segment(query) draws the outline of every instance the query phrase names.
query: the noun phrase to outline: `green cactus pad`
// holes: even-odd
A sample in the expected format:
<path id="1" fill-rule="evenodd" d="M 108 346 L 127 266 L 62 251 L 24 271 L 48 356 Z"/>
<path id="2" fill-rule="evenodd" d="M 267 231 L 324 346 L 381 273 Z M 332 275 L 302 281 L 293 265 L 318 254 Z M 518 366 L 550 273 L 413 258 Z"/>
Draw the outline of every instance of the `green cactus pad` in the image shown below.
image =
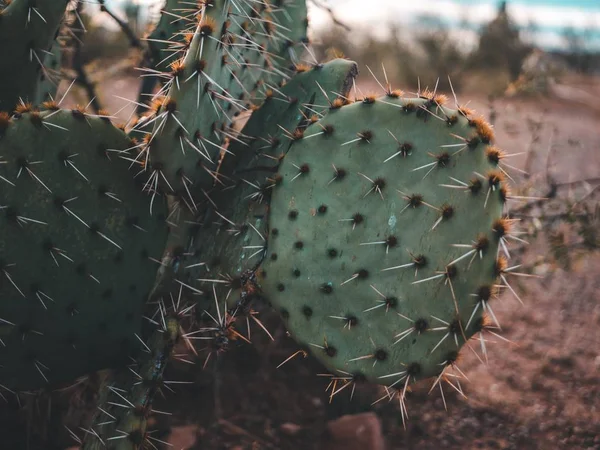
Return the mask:
<path id="1" fill-rule="evenodd" d="M 224 159 L 222 166 L 224 174 L 230 174 L 232 169 L 236 174 L 255 166 L 274 165 L 275 160 L 286 154 L 292 142 L 291 136 L 300 125 L 309 121 L 311 117 L 320 117 L 327 111 L 332 101 L 348 94 L 358 71 L 356 63 L 343 59 L 336 59 L 323 64 L 316 65 L 296 75 L 277 92 L 272 92 L 265 102 L 251 115 L 241 132 L 242 140 L 232 142 L 230 149 L 235 156 Z"/>
<path id="2" fill-rule="evenodd" d="M 106 382 L 101 389 L 98 409 L 91 428 L 94 432 L 86 433 L 81 450 L 134 450 L 147 447 L 146 443 L 153 441 L 147 430 L 148 419 L 152 413 L 152 403 L 160 389 L 164 387 L 163 382 L 163 374 L 177 342 L 181 336 L 181 317 L 176 314 L 171 314 L 162 317 L 160 328 L 155 330 L 144 345 L 144 349 L 133 365 L 117 373 Z"/>
<path id="3" fill-rule="evenodd" d="M 36 96 L 33 102 L 34 105 L 39 105 L 46 101 L 50 101 L 55 98 L 61 79 L 61 70 L 62 48 L 60 40 L 56 40 L 53 44 L 51 50 L 45 57 L 43 63 L 43 67 L 38 86 L 36 92 Z"/>
<path id="4" fill-rule="evenodd" d="M 0 384 L 11 389 L 33 389 L 49 383 L 71 380 L 88 372 L 126 362 L 130 351 L 139 345 L 135 335 L 140 326 L 143 307 L 154 282 L 166 240 L 165 207 L 159 199 L 154 199 L 154 216 L 149 215 L 148 200 L 128 169 L 130 140 L 107 119 L 88 115 L 82 110 L 54 110 L 43 112 L 24 112 L 11 119 L 5 114 L 0 114 L 0 282 Z"/>
<path id="5" fill-rule="evenodd" d="M 305 2 L 299 0 L 272 9 L 265 4 L 244 1 L 234 5 L 227 0 L 218 0 L 202 7 L 195 16 L 198 20 L 194 33 L 189 35 L 185 57 L 173 64 L 166 97 L 154 120 L 141 122 L 143 128 L 153 123 L 153 132 L 146 148 L 150 158 L 149 175 L 159 180 L 159 184 L 167 193 L 187 193 L 193 202 L 200 201 L 194 196 L 200 189 L 192 189 L 196 183 L 209 187 L 214 181 L 213 176 L 233 134 L 233 123 L 240 114 L 247 110 L 250 103 L 262 101 L 277 86 L 295 72 L 288 67 L 294 58 L 294 41 L 305 39 L 306 20 L 297 16 L 306 12 Z M 302 26 L 295 22 L 292 28 L 279 24 L 275 19 L 296 18 Z"/>
<path id="6" fill-rule="evenodd" d="M 182 265 L 182 276 L 186 274 L 186 282 L 205 291 L 210 291 L 210 282 L 202 283 L 195 281 L 200 278 L 214 279 L 217 274 L 226 275 L 232 284 L 225 286 L 228 291 L 247 272 L 255 269 L 263 258 L 266 245 L 268 208 L 270 195 L 275 184 L 275 176 L 280 160 L 287 152 L 292 142 L 291 135 L 300 127 L 306 127 L 310 116 L 319 114 L 329 106 L 327 95 L 331 100 L 347 94 L 357 73 L 356 64 L 351 61 L 339 59 L 315 67 L 297 75 L 254 112 L 240 134 L 242 141 L 234 141 L 230 148 L 233 154 L 224 159 L 221 168 L 225 185 L 210 192 L 211 201 L 205 200 L 195 213 L 195 217 L 192 222 L 202 226 L 194 226 L 192 231 L 196 234 L 187 253 L 186 263 Z M 217 263 L 211 263 L 206 255 L 218 256 Z M 230 295 L 229 299 L 235 302 L 240 296 Z M 202 267 L 194 263 L 206 262 Z M 213 275 L 208 274 L 207 268 Z"/>
<path id="7" fill-rule="evenodd" d="M 317 357 L 335 373 L 361 374 L 375 383 L 395 386 L 440 374 L 445 366 L 454 362 L 463 343 L 483 326 L 481 302 L 489 299 L 496 278 L 499 235 L 508 224 L 502 218 L 506 189 L 497 165 L 499 151 L 491 146 L 492 131 L 483 120 L 467 118 L 466 113 L 439 106 L 434 98 L 403 99 L 391 92 L 385 98 L 369 98 L 334 111 L 306 129 L 304 137 L 295 142 L 280 167 L 281 182 L 273 191 L 269 220 L 270 236 L 262 283 L 266 297 L 279 308 L 294 338 L 313 349 Z"/>
<path id="8" fill-rule="evenodd" d="M 170 64 L 179 58 L 177 50 L 183 48 L 185 33 L 194 24 L 194 16 L 189 17 L 190 4 L 188 0 L 166 0 L 162 9 L 160 19 L 151 33 L 148 38 L 148 43 L 154 69 L 168 72 Z"/>
<path id="9" fill-rule="evenodd" d="M 36 100 L 36 94 L 38 87 L 38 82 L 46 76 L 41 67 L 49 50 L 50 52 L 69 0 L 39 0 L 35 2 L 28 0 L 14 0 L 5 6 L 0 5 L 0 68 L 0 111 L 11 112 L 21 100 L 25 102 L 32 102 Z"/>

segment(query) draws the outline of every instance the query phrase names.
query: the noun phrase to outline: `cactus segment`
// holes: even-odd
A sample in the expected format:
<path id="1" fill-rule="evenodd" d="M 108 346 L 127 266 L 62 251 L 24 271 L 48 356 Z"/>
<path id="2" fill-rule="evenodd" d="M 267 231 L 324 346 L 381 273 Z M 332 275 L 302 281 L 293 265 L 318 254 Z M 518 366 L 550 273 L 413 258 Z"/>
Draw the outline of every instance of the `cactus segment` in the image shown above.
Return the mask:
<path id="1" fill-rule="evenodd" d="M 179 58 L 178 51 L 185 48 L 185 33 L 193 26 L 195 18 L 189 16 L 190 8 L 189 1 L 183 0 L 166 0 L 162 9 L 160 19 L 151 33 L 148 38 L 148 43 L 153 69 L 165 72 L 169 72 L 170 65 Z"/>
<path id="2" fill-rule="evenodd" d="M 40 105 L 46 101 L 50 101 L 55 98 L 61 79 L 61 71 L 62 48 L 60 40 L 55 40 L 49 53 L 45 57 L 43 63 L 43 67 L 33 103 L 35 105 Z"/>
<path id="3" fill-rule="evenodd" d="M 35 101 L 38 82 L 45 77 L 43 66 L 46 55 L 51 49 L 68 4 L 69 0 L 39 0 L 35 2 L 28 0 L 14 0 L 6 6 L 0 6 L 0 73 L 0 111 L 12 112 L 21 101 L 26 103 Z"/>
<path id="4" fill-rule="evenodd" d="M 163 386 L 163 375 L 176 343 L 181 336 L 180 325 L 180 317 L 175 314 L 161 317 L 160 328 L 156 329 L 144 345 L 144 349 L 133 365 L 119 372 L 102 387 L 99 405 L 94 422 L 87 432 L 81 450 L 134 450 L 146 448 L 146 444 L 153 442 L 148 432 L 148 419 L 152 413 L 152 403 L 157 393 Z"/>
<path id="5" fill-rule="evenodd" d="M 304 0 L 274 0 L 269 9 L 273 22 L 280 26 L 273 30 L 272 38 L 268 42 L 268 52 L 275 61 L 274 64 L 284 69 L 296 68 L 297 65 L 301 63 L 301 57 L 308 42 L 307 30 L 308 26 L 308 17 L 307 2 Z M 269 82 L 274 82 L 270 73 L 271 78 Z"/>
<path id="6" fill-rule="evenodd" d="M 356 63 L 343 59 L 336 59 L 326 63 L 313 66 L 298 73 L 287 83 L 282 88 L 269 92 L 265 101 L 250 117 L 241 132 L 241 140 L 233 141 L 230 148 L 235 157 L 225 158 L 221 166 L 224 173 L 228 175 L 233 172 L 240 173 L 251 167 L 269 165 L 274 166 L 275 158 L 281 158 L 286 154 L 294 139 L 294 132 L 299 126 L 302 130 L 311 122 L 323 116 L 336 100 L 341 101 L 347 95 L 358 72 Z"/>
<path id="7" fill-rule="evenodd" d="M 187 277 L 185 282 L 203 291 L 210 291 L 209 283 L 198 283 L 198 279 L 214 279 L 218 273 L 228 282 L 224 287 L 236 290 L 240 288 L 240 279 L 257 267 L 264 256 L 267 240 L 267 219 L 270 195 L 277 182 L 276 173 L 279 163 L 290 147 L 294 132 L 306 126 L 311 116 L 321 114 L 336 97 L 347 94 L 357 73 L 355 62 L 338 59 L 298 74 L 288 83 L 276 92 L 256 110 L 240 133 L 240 139 L 231 143 L 232 154 L 222 162 L 223 184 L 209 194 L 210 198 L 197 207 L 189 232 L 192 237 L 181 275 Z M 235 302 L 239 295 L 229 295 L 224 296 Z M 194 275 L 190 278 L 190 270 L 184 267 L 190 267 Z M 216 263 L 211 262 L 209 256 L 213 257 Z"/>
<path id="8" fill-rule="evenodd" d="M 0 286 L 0 384 L 11 389 L 32 389 L 50 384 L 74 379 L 91 371 L 126 363 L 130 351 L 140 345 L 135 335 L 140 326 L 143 307 L 155 280 L 167 236 L 165 220 L 166 208 L 155 198 L 154 216 L 148 216 L 148 201 L 128 170 L 130 140 L 106 118 L 89 115 L 82 110 L 60 110 L 54 105 L 46 105 L 51 109 L 43 112 L 22 109 L 14 118 L 0 113 Z"/>
<path id="9" fill-rule="evenodd" d="M 195 19 L 194 15 L 189 16 L 190 8 L 189 2 L 182 0 L 166 0 L 160 12 L 160 17 L 154 28 L 147 38 L 148 46 L 145 56 L 145 62 L 155 73 L 148 73 L 143 77 L 138 96 L 138 103 L 137 113 L 144 114 L 146 104 L 151 100 L 157 84 L 162 81 L 161 73 L 166 74 L 170 72 L 171 65 L 180 58 L 180 52 L 186 49 L 186 33 L 192 32 L 195 25 Z"/>
<path id="10" fill-rule="evenodd" d="M 482 329 L 487 302 L 495 294 L 495 281 L 503 267 L 503 260 L 497 258 L 500 240 L 510 224 L 501 216 L 507 193 L 503 173 L 497 168 L 499 151 L 491 145 L 492 130 L 483 120 L 470 118 L 465 113 L 440 106 L 438 97 L 406 99 L 392 92 L 382 98 L 367 97 L 362 101 L 329 112 L 323 119 L 307 128 L 302 138 L 295 141 L 280 167 L 281 181 L 272 193 L 269 221 L 269 246 L 263 267 L 267 274 L 261 281 L 267 299 L 278 307 L 295 339 L 313 349 L 316 356 L 334 373 L 359 374 L 372 382 L 397 387 L 440 374 L 446 365 L 452 365 L 466 340 Z"/>
<path id="11" fill-rule="evenodd" d="M 287 36 L 287 28 L 274 21 L 269 5 L 246 1 L 233 3 L 227 0 L 203 3 L 196 15 L 197 23 L 194 33 L 185 34 L 186 56 L 172 64 L 170 78 L 162 92 L 168 92 L 165 98 L 161 99 L 154 119 L 139 122 L 142 128 L 153 126 L 152 134 L 147 141 L 145 158 L 149 158 L 150 176 L 169 194 L 189 193 L 191 203 L 199 200 L 193 196 L 194 185 L 211 186 L 221 158 L 230 154 L 227 147 L 234 133 L 233 126 L 239 115 L 247 110 L 248 102 L 263 101 L 267 92 L 276 89 L 283 80 L 287 80 L 292 72 L 279 64 L 287 64 L 295 57 L 294 36 Z M 277 17 L 289 17 L 284 12 L 289 7 L 296 14 L 306 10 L 303 0 L 278 7 Z M 294 26 L 292 30 L 296 35 L 304 34 L 301 27 Z M 286 56 L 269 53 L 270 47 Z M 285 39 L 286 45 L 278 43 Z"/>

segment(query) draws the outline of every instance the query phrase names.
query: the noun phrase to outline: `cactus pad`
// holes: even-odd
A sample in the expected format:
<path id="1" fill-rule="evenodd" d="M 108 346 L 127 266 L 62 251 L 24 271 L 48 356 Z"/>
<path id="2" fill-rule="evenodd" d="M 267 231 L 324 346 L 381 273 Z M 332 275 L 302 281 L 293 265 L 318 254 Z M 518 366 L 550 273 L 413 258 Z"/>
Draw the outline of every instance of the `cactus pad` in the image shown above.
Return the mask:
<path id="1" fill-rule="evenodd" d="M 130 351 L 139 346 L 135 334 L 140 326 L 143 306 L 153 285 L 166 240 L 165 209 L 156 198 L 154 217 L 148 214 L 148 201 L 128 170 L 126 149 L 132 145 L 123 132 L 112 125 L 108 119 L 91 116 L 80 110 L 66 111 L 53 108 L 52 112 L 23 111 L 12 119 L 6 113 L 0 115 L 0 283 L 0 384 L 11 389 L 31 389 L 50 383 L 71 380 L 90 371 L 126 362 Z"/>
<path id="2" fill-rule="evenodd" d="M 239 287 L 239 280 L 246 273 L 255 269 L 262 259 L 266 245 L 267 220 L 270 196 L 275 184 L 277 167 L 290 147 L 294 131 L 309 124 L 309 117 L 327 108 L 328 103 L 326 95 L 332 98 L 347 94 L 357 73 L 356 64 L 352 61 L 337 59 L 297 74 L 254 112 L 240 134 L 241 139 L 233 142 L 229 149 L 233 153 L 225 158 L 221 166 L 222 185 L 210 192 L 210 201 L 206 200 L 194 211 L 193 230 L 196 234 L 192 241 L 192 248 L 188 249 L 185 267 L 194 267 L 205 276 L 190 275 L 190 269 L 182 271 L 187 277 L 185 282 L 195 286 L 198 282 L 188 277 L 215 279 L 218 273 L 233 282 L 228 285 L 220 283 L 229 290 L 232 285 Z M 209 281 L 198 286 L 202 291 L 210 291 Z M 233 301 L 239 300 L 239 295 L 226 295 L 227 290 L 223 294 Z M 211 263 L 207 255 L 211 255 L 219 263 Z M 205 275 L 208 268 L 214 275 Z M 209 263 L 205 266 L 197 266 L 201 262 Z"/>
<path id="3" fill-rule="evenodd" d="M 289 70 L 295 43 L 306 38 L 306 4 L 298 0 L 273 9 L 267 5 L 246 1 L 235 5 L 227 0 L 218 0 L 210 3 L 203 3 L 194 16 L 197 20 L 194 33 L 187 33 L 181 51 L 185 51 L 185 56 L 172 64 L 170 78 L 163 90 L 167 93 L 154 120 L 140 122 L 139 129 L 153 124 L 154 128 L 145 148 L 150 160 L 149 168 L 153 183 L 159 184 L 167 193 L 188 193 L 190 202 L 197 202 L 193 186 L 197 183 L 207 186 L 213 183 L 213 173 L 218 170 L 218 164 L 234 132 L 233 123 L 251 102 L 261 100 L 294 72 Z M 292 28 L 279 24 L 277 20 L 288 22 L 290 16 L 294 18 Z"/>
<path id="4" fill-rule="evenodd" d="M 4 2 L 0 2 L 0 65 L 0 111 L 12 112 L 21 99 L 25 102 L 31 102 L 35 100 L 39 81 L 44 79 L 48 76 L 43 67 L 47 54 L 51 49 L 68 4 L 68 0 L 39 0 L 35 2 L 28 0 L 14 0 L 3 6 Z"/>
<path id="5" fill-rule="evenodd" d="M 128 369 L 117 372 L 110 379 L 106 380 L 100 393 L 98 409 L 90 430 L 95 430 L 86 434 L 81 450 L 134 450 L 147 447 L 146 443 L 151 443 L 152 437 L 148 431 L 148 418 L 153 413 L 152 404 L 160 389 L 168 386 L 163 380 L 164 371 L 176 345 L 181 336 L 181 316 L 170 313 L 161 317 L 160 328 L 155 329 L 144 345 L 144 349 Z"/>
<path id="6" fill-rule="evenodd" d="M 435 97 L 405 99 L 390 91 L 384 98 L 370 97 L 351 105 L 333 109 L 322 120 L 308 127 L 288 152 L 280 168 L 281 181 L 272 193 L 269 240 L 262 283 L 265 294 L 280 310 L 296 340 L 311 347 L 319 359 L 335 373 L 359 374 L 376 383 L 394 386 L 437 375 L 454 362 L 463 343 L 483 326 L 481 303 L 490 300 L 499 268 L 497 260 L 499 240 L 509 224 L 501 217 L 506 196 L 503 173 L 496 166 L 501 153 L 491 145 L 492 130 L 483 120 L 469 118 L 466 112 L 443 108 Z"/>

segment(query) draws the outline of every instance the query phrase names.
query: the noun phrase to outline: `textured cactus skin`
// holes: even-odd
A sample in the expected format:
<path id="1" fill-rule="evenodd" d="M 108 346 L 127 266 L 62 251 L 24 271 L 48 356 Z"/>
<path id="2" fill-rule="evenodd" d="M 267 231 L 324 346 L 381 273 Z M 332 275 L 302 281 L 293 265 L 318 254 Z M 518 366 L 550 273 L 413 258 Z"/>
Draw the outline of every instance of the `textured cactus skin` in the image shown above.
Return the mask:
<path id="1" fill-rule="evenodd" d="M 45 57 L 43 63 L 44 67 L 36 91 L 36 97 L 33 103 L 35 105 L 39 105 L 55 98 L 61 78 L 61 61 L 63 52 L 61 43 L 59 39 L 55 40 L 49 53 Z"/>
<path id="2" fill-rule="evenodd" d="M 0 346 L 0 384 L 12 389 L 33 389 L 49 383 L 72 380 L 91 371 L 124 363 L 130 352 L 139 346 L 134 333 L 138 332 L 144 305 L 152 288 L 158 266 L 164 248 L 167 230 L 164 220 L 166 209 L 159 200 L 155 201 L 155 216 L 148 215 L 148 201 L 128 170 L 129 163 L 117 154 L 131 146 L 130 140 L 107 120 L 84 115 L 81 111 L 26 112 L 5 124 L 0 134 L 0 276 L 0 337 L 5 345 Z"/>
<path id="3" fill-rule="evenodd" d="M 25 102 L 35 102 L 38 83 L 43 75 L 40 64 L 44 59 L 46 51 L 50 51 L 67 6 L 69 0 L 42 0 L 35 2 L 35 8 L 29 0 L 13 0 L 7 7 L 0 6 L 0 72 L 0 111 L 12 111 L 21 99 Z"/>
<path id="4" fill-rule="evenodd" d="M 488 175 L 497 168 L 488 158 L 489 130 L 483 122 L 469 120 L 458 112 L 434 105 L 427 99 L 396 99 L 390 96 L 379 99 L 369 99 L 332 111 L 318 123 L 310 126 L 302 139 L 294 143 L 279 169 L 283 179 L 272 194 L 268 253 L 263 267 L 269 275 L 261 281 L 267 299 L 279 307 L 290 331 L 299 342 L 312 346 L 318 358 L 334 372 L 360 373 L 376 383 L 391 385 L 438 375 L 446 364 L 453 363 L 463 342 L 481 328 L 481 307 L 470 321 L 478 302 L 480 289 L 486 287 L 493 291 L 498 241 L 493 230 L 495 222 L 501 218 L 505 191 L 498 186 L 488 194 Z M 481 235 L 490 241 L 480 257 L 478 253 L 451 264 L 471 249 L 452 246 L 480 242 Z M 415 266 L 384 271 L 388 268 L 409 264 L 414 260 L 412 255 L 425 255 L 427 263 L 415 273 Z M 432 229 L 442 214 L 442 205 L 451 205 L 454 213 Z M 465 188 L 472 179 L 480 179 L 481 188 L 476 194 Z M 414 208 L 404 196 L 421 195 L 423 204 Z M 384 161 L 400 151 L 399 144 L 411 144 L 410 152 Z M 349 220 L 358 212 L 363 220 L 357 224 Z M 438 164 L 436 156 L 448 154 L 448 160 Z M 416 284 L 412 283 L 440 274 L 440 278 Z M 420 107 L 429 106 L 439 120 Z M 336 178 L 333 166 L 346 175 Z M 393 296 L 396 300 L 387 308 L 385 301 Z M 470 146 L 453 134 L 472 141 Z M 393 236 L 398 242 L 384 243 Z M 455 189 L 441 185 L 453 185 L 463 188 Z"/>
<path id="5" fill-rule="evenodd" d="M 336 59 L 321 65 L 317 65 L 297 74 L 277 92 L 275 92 L 253 113 L 241 132 L 247 142 L 233 141 L 230 149 L 234 156 L 224 159 L 222 166 L 225 173 L 240 173 L 251 167 L 269 165 L 273 165 L 273 157 L 280 158 L 286 154 L 292 142 L 289 135 L 317 112 L 326 111 L 330 101 L 338 97 L 347 95 L 358 72 L 357 65 L 352 60 Z"/>
<path id="6" fill-rule="evenodd" d="M 160 119 L 155 121 L 151 139 L 146 150 L 149 154 L 152 170 L 161 173 L 160 184 L 166 192 L 180 195 L 187 192 L 194 184 L 210 185 L 213 181 L 210 171 L 215 171 L 224 148 L 229 139 L 227 135 L 235 118 L 246 109 L 246 104 L 264 96 L 270 85 L 275 86 L 290 76 L 289 63 L 293 61 L 295 40 L 306 40 L 306 7 L 303 1 L 294 1 L 269 15 L 270 8 L 263 4 L 239 3 L 237 12 L 228 0 L 217 0 L 201 10 L 198 24 L 181 65 L 175 67 L 168 93 L 159 112 Z M 282 43 L 277 19 L 287 19 L 288 15 L 299 22 L 301 26 L 294 22 L 293 33 Z M 252 20 L 259 15 L 261 20 Z"/>
<path id="7" fill-rule="evenodd" d="M 161 16 L 156 26 L 149 36 L 149 48 L 151 55 L 154 69 L 168 72 L 170 64 L 178 58 L 177 48 L 183 45 L 185 32 L 193 23 L 184 12 L 189 9 L 189 4 L 184 0 L 166 0 L 161 12 Z M 182 16 L 185 18 L 180 19 L 176 16 Z"/>
<path id="8" fill-rule="evenodd" d="M 190 19 L 185 13 L 189 11 L 189 6 L 185 0 L 166 0 L 161 10 L 160 19 L 148 37 L 148 47 L 145 57 L 147 65 L 154 70 L 165 73 L 170 72 L 170 65 L 180 57 L 179 51 L 184 48 L 185 34 L 194 23 L 194 18 Z M 138 102 L 145 105 L 149 102 L 160 79 L 158 76 L 147 75 L 142 80 L 138 97 Z M 138 113 L 143 114 L 146 109 L 138 104 Z"/>
<path id="9" fill-rule="evenodd" d="M 112 450 L 133 450 L 145 447 L 147 427 L 147 420 L 152 410 L 152 402 L 158 391 L 163 385 L 163 376 L 167 363 L 180 336 L 180 318 L 176 315 L 171 315 L 163 318 L 161 327 L 153 332 L 150 338 L 145 344 L 144 349 L 129 370 L 121 373 L 116 378 L 107 382 L 101 391 L 98 411 L 91 428 L 97 433 L 88 433 L 80 449 L 85 450 L 107 449 Z"/>
<path id="10" fill-rule="evenodd" d="M 270 18 L 274 24 L 273 31 L 270 37 L 262 36 L 262 43 L 258 34 L 257 42 L 267 49 L 267 53 L 271 55 L 268 61 L 272 68 L 276 69 L 274 73 L 266 72 L 254 82 L 261 80 L 266 84 L 277 84 L 282 75 L 278 71 L 288 74 L 299 63 L 304 44 L 308 42 L 307 31 L 308 26 L 307 3 L 303 0 L 276 0 L 270 2 L 269 6 L 265 8 L 266 17 Z"/>
<path id="11" fill-rule="evenodd" d="M 241 132 L 244 141 L 234 141 L 229 149 L 233 155 L 227 155 L 222 164 L 223 186 L 211 193 L 212 202 L 205 201 L 199 208 L 191 222 L 199 225 L 188 228 L 190 246 L 187 250 L 186 264 L 182 265 L 180 275 L 190 284 L 203 291 L 211 291 L 210 283 L 197 282 L 201 278 L 215 278 L 207 274 L 207 269 L 214 274 L 226 275 L 233 283 L 226 286 L 227 292 L 234 285 L 234 294 L 226 296 L 233 302 L 240 299 L 239 280 L 247 273 L 256 269 L 265 254 L 260 247 L 266 247 L 267 221 L 270 195 L 275 184 L 277 167 L 292 143 L 289 135 L 299 127 L 305 126 L 313 111 L 325 110 L 328 101 L 323 92 L 331 98 L 347 94 L 357 73 L 355 62 L 339 59 L 312 68 L 295 76 L 253 113 Z M 194 264 L 206 260 L 209 254 L 219 262 L 200 268 Z M 186 270 L 185 266 L 195 266 L 195 270 Z"/>

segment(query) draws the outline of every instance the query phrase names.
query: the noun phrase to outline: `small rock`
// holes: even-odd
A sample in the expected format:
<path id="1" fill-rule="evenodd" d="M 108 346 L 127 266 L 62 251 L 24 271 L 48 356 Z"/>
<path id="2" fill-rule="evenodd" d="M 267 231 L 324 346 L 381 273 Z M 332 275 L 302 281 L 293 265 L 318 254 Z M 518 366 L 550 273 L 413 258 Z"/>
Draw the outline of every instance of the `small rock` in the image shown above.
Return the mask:
<path id="1" fill-rule="evenodd" d="M 289 436 L 293 436 L 297 434 L 302 428 L 301 426 L 293 423 L 288 423 L 281 424 L 280 428 L 281 432 Z"/>
<path id="2" fill-rule="evenodd" d="M 173 427 L 170 435 L 168 439 L 169 445 L 173 448 L 180 449 L 184 450 L 192 448 L 196 443 L 196 438 L 198 434 L 198 430 L 196 426 L 192 425 L 188 425 L 184 426 L 179 426 Z"/>
<path id="3" fill-rule="evenodd" d="M 364 413 L 356 415 L 347 415 L 328 423 L 327 427 L 331 438 L 325 450 L 385 450 L 385 445 L 384 440 L 379 419 L 375 413 Z"/>

